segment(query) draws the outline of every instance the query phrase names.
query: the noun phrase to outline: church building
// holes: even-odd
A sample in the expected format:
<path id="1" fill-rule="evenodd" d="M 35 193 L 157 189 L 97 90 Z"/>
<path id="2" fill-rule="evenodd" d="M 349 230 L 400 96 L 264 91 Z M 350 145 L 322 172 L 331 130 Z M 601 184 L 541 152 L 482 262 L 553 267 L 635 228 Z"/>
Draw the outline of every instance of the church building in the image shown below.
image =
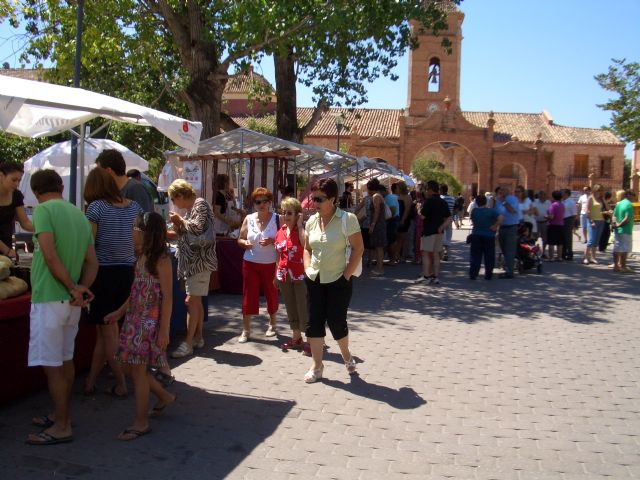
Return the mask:
<path id="1" fill-rule="evenodd" d="M 623 182 L 624 144 L 610 131 L 594 128 L 582 128 L 557 125 L 549 112 L 533 113 L 472 112 L 462 110 L 460 103 L 460 83 L 463 13 L 453 7 L 449 13 L 448 28 L 437 36 L 425 34 L 419 36 L 419 47 L 409 53 L 407 108 L 389 109 L 355 108 L 330 108 L 305 138 L 305 143 L 336 149 L 337 137 L 336 117 L 341 116 L 344 124 L 340 138 L 341 149 L 353 155 L 381 159 L 409 173 L 415 159 L 430 158 L 440 163 L 463 183 L 465 195 L 494 189 L 498 185 L 522 185 L 529 189 L 550 191 L 561 188 L 581 190 L 584 185 L 599 183 L 607 189 L 620 188 Z M 298 108 L 298 123 L 303 125 L 310 119 L 313 108 Z M 248 126 L 246 117 L 232 115 L 235 121 L 244 127 Z M 442 38 L 450 40 L 451 52 L 447 53 L 442 45 Z"/>

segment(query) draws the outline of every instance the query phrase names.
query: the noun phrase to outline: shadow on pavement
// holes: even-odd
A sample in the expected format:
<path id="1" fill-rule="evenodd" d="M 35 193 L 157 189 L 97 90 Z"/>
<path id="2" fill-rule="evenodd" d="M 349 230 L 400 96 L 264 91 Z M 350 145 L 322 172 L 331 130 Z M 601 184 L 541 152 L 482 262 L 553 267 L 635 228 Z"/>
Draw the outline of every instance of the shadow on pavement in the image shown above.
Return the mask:
<path id="1" fill-rule="evenodd" d="M 358 396 L 377 401 L 386 403 L 390 406 L 397 409 L 414 409 L 426 404 L 427 402 L 415 392 L 414 388 L 406 387 L 402 387 L 397 390 L 381 385 L 368 383 L 361 378 L 357 373 L 350 376 L 350 383 L 346 383 L 334 380 L 324 379 L 321 381 L 326 385 L 344 390 Z"/>
<path id="2" fill-rule="evenodd" d="M 50 402 L 46 392 L 27 399 L 19 405 L 4 409 L 0 414 L 0 437 L 3 478 L 13 479 L 66 477 L 94 479 L 134 478 L 226 478 L 254 449 L 271 436 L 294 406 L 296 402 L 202 390 L 182 383 L 176 383 L 172 390 L 178 395 L 178 401 L 161 417 L 150 420 L 152 433 L 133 441 L 123 442 L 114 437 L 132 421 L 134 410 L 133 396 L 125 401 L 115 400 L 103 394 L 92 398 L 74 396 L 73 403 L 75 442 L 52 446 L 29 446 L 23 443 L 27 434 L 38 430 L 28 424 L 31 417 L 25 417 L 23 412 L 31 410 L 33 415 L 45 412 Z"/>
<path id="3" fill-rule="evenodd" d="M 608 298 L 632 297 L 640 288 L 640 273 L 635 275 L 619 275 L 602 265 L 594 267 L 582 265 L 579 261 L 550 264 L 544 263 L 544 274 L 526 273 L 508 281 L 495 278 L 490 281 L 479 279 L 474 281 L 468 280 L 468 248 L 460 242 L 454 242 L 451 261 L 442 263 L 441 285 L 435 286 L 413 283 L 422 271 L 420 266 L 405 264 L 386 269 L 384 277 L 371 277 L 366 269 L 357 281 L 351 305 L 350 328 L 357 330 L 359 322 L 382 328 L 391 322 L 397 328 L 398 313 L 424 314 L 436 319 L 462 322 L 471 324 L 482 321 L 496 321 L 497 317 L 508 315 L 520 317 L 523 321 L 534 320 L 543 315 L 550 315 L 568 322 L 588 325 L 611 322 L 611 318 L 606 309 Z M 379 314 L 384 311 L 384 318 Z"/>

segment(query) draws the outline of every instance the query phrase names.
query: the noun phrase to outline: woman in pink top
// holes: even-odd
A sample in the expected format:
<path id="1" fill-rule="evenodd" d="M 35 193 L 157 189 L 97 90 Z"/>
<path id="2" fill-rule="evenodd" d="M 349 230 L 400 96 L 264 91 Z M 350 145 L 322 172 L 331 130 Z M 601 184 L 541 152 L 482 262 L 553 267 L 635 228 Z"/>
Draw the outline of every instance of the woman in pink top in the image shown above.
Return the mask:
<path id="1" fill-rule="evenodd" d="M 550 261 L 560 262 L 561 260 L 560 256 L 562 249 L 563 242 L 564 206 L 562 202 L 562 196 L 560 191 L 552 191 L 552 197 L 553 201 L 547 212 L 548 228 L 547 232 L 549 249 L 549 257 Z M 555 260 L 554 257 L 554 246 L 556 251 Z"/>
<path id="2" fill-rule="evenodd" d="M 307 292 L 303 259 L 303 254 L 305 238 L 305 231 L 302 225 L 301 203 L 293 197 L 289 197 L 280 202 L 284 220 L 275 237 L 275 246 L 278 256 L 274 284 L 282 293 L 290 326 L 292 330 L 292 339 L 282 345 L 283 350 L 290 349 L 303 349 L 310 354 L 310 349 L 307 343 L 303 342 L 302 331 L 306 330 L 308 316 L 307 307 Z"/>

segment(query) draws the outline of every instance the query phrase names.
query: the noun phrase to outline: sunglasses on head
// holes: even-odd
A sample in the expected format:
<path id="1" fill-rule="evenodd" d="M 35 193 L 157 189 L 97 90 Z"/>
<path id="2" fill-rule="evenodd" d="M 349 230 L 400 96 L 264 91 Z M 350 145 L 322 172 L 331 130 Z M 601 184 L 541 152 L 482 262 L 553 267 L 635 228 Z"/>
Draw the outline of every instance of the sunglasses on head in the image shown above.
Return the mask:
<path id="1" fill-rule="evenodd" d="M 328 200 L 328 197 L 321 197 L 313 196 L 312 199 L 314 203 L 318 203 L 318 204 L 322 203 L 327 200 Z"/>
<path id="2" fill-rule="evenodd" d="M 150 215 L 150 212 L 145 212 L 141 217 L 142 221 L 138 224 L 133 226 L 133 230 L 136 231 L 145 231 L 148 224 L 149 219 Z"/>
<path id="3" fill-rule="evenodd" d="M 260 200 L 256 199 L 255 201 L 254 199 L 254 204 L 257 205 L 261 205 L 265 203 L 268 203 L 269 201 L 268 199 L 264 199 Z"/>

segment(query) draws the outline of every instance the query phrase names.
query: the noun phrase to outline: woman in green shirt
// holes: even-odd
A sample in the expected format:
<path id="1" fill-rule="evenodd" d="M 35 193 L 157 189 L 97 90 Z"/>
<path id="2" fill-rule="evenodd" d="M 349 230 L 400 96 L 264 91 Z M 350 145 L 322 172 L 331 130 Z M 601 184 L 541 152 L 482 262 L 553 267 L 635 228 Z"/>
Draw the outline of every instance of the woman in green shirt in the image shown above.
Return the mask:
<path id="1" fill-rule="evenodd" d="M 356 362 L 349 349 L 348 328 L 346 318 L 352 292 L 352 277 L 357 270 L 361 270 L 361 264 L 364 247 L 358 220 L 355 215 L 337 208 L 338 188 L 334 179 L 326 178 L 315 182 L 312 186 L 313 204 L 317 213 L 310 217 L 305 227 L 306 235 L 304 255 L 304 262 L 309 302 L 309 316 L 306 335 L 310 345 L 313 362 L 311 368 L 304 377 L 305 382 L 314 383 L 323 377 L 323 348 L 327 325 L 338 344 L 348 372 L 352 375 L 356 370 Z M 351 248 L 351 252 L 347 260 L 347 243 Z"/>

